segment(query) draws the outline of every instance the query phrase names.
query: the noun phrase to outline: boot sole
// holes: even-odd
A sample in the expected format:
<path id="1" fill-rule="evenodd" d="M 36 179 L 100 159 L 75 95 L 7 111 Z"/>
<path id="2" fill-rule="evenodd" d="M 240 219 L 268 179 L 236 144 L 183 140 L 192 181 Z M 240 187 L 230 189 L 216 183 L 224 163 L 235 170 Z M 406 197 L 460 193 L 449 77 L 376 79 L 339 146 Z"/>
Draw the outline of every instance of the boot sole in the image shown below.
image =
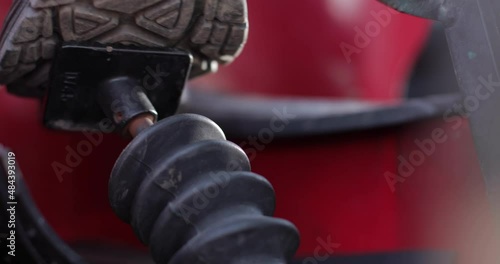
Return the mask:
<path id="1" fill-rule="evenodd" d="M 10 92 L 23 96 L 40 96 L 41 90 L 47 81 L 52 59 L 56 48 L 62 41 L 93 42 L 104 44 L 119 44 L 153 47 L 176 47 L 190 52 L 195 57 L 191 78 L 205 73 L 215 71 L 218 65 L 232 62 L 240 53 L 247 39 L 248 25 L 246 0 L 19 0 L 15 1 L 5 22 L 0 44 L 0 83 L 7 84 Z"/>

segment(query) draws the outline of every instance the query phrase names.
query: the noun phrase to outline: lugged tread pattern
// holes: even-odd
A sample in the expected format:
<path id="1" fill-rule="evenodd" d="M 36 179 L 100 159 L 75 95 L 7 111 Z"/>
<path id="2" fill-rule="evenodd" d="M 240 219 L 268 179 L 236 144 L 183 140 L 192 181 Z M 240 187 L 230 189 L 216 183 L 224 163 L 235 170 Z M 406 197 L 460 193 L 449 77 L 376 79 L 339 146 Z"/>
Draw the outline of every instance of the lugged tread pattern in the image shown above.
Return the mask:
<path id="1" fill-rule="evenodd" d="M 15 87 L 19 83 L 38 86 L 47 81 L 49 76 L 34 73 L 40 67 L 53 59 L 55 47 L 62 41 L 95 42 L 106 44 L 115 43 L 153 47 L 177 47 L 191 52 L 195 58 L 192 74 L 193 77 L 212 70 L 209 65 L 213 65 L 213 61 L 224 64 L 232 61 L 238 56 L 246 41 L 248 28 L 246 0 L 19 0 L 14 5 L 4 27 L 0 49 L 0 83 L 9 85 L 9 91 L 26 96 L 36 96 L 36 92 L 31 94 L 25 87 Z M 23 80 L 27 78 L 34 80 Z"/>
<path id="2" fill-rule="evenodd" d="M 204 11 L 204 16 L 199 18 L 191 36 L 191 42 L 202 46 L 200 50 L 204 55 L 211 57 L 218 57 L 223 61 L 230 62 L 234 56 L 237 56 L 247 36 L 248 27 L 245 12 L 246 8 L 244 1 L 217 0 L 206 0 Z"/>
<path id="3" fill-rule="evenodd" d="M 44 59 L 51 59 L 54 54 L 54 49 L 57 43 L 57 39 L 53 35 L 52 11 L 48 9 L 37 10 L 30 7 L 26 7 L 24 19 L 16 21 L 13 25 L 12 30 L 7 37 L 10 39 L 4 42 L 0 59 L 0 82 L 5 83 L 10 83 L 16 80 L 34 70 L 38 61 Z"/>

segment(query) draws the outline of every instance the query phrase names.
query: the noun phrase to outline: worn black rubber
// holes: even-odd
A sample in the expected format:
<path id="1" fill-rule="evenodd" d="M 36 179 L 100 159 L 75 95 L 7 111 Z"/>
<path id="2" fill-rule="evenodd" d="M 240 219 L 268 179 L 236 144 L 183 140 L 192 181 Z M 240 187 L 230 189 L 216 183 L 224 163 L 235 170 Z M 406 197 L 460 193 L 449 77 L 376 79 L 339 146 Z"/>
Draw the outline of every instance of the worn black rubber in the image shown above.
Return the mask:
<path id="1" fill-rule="evenodd" d="M 298 232 L 291 222 L 271 217 L 274 212 L 275 200 L 274 190 L 269 182 L 263 177 L 250 172 L 250 164 L 246 155 L 240 147 L 226 140 L 220 128 L 210 120 L 200 116 L 187 114 L 174 116 L 166 119 L 139 134 L 122 153 L 113 170 L 109 186 L 110 202 L 116 214 L 124 221 L 130 224 L 141 241 L 149 246 L 156 262 L 174 264 L 202 264 L 239 263 L 285 264 L 294 255 L 299 243 Z"/>

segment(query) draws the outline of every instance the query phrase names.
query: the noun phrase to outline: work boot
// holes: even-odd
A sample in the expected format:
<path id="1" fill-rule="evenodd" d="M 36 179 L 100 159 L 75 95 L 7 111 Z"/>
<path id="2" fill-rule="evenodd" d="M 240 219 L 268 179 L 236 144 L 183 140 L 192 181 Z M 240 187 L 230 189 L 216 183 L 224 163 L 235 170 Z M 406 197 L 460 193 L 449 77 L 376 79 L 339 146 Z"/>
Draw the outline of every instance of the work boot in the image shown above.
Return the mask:
<path id="1" fill-rule="evenodd" d="M 44 85 L 48 81 L 51 64 L 57 46 L 63 42 L 117 44 L 151 47 L 178 48 L 190 52 L 194 58 L 194 62 L 190 77 L 194 77 L 217 70 L 219 64 L 226 64 L 232 62 L 242 49 L 246 41 L 248 30 L 248 21 L 246 0 L 15 0 L 4 23 L 0 45 L 0 83 L 8 86 L 9 92 L 23 96 L 38 97 L 43 94 Z"/>

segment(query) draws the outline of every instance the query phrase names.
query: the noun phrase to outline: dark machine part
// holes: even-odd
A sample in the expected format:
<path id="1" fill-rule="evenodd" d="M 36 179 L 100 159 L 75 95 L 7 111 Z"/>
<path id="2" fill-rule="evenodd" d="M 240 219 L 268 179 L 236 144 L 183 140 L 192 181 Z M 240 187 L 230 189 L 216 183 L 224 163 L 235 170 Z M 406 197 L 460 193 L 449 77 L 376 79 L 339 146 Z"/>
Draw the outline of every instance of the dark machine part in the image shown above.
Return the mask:
<path id="1" fill-rule="evenodd" d="M 381 103 L 351 100 L 338 100 L 292 99 L 288 98 L 280 99 L 235 95 L 206 91 L 202 89 L 187 89 L 186 94 L 179 109 L 178 113 L 194 113 L 201 114 L 215 121 L 224 131 L 227 136 L 233 138 L 245 138 L 249 135 L 257 135 L 264 127 L 268 127 L 270 120 L 274 120 L 278 115 L 286 124 L 280 132 L 275 134 L 275 138 L 290 138 L 320 136 L 379 128 L 406 124 L 426 119 L 442 117 L 444 113 L 454 105 L 459 103 L 462 97 L 459 93 L 427 96 L 420 98 L 413 98 L 404 102 L 387 104 Z"/>
<path id="2" fill-rule="evenodd" d="M 99 105 L 106 115 L 111 120 L 118 126 L 118 131 L 121 131 L 123 135 L 131 134 L 127 128 L 135 119 L 146 116 L 151 117 L 151 124 L 156 122 L 158 115 L 154 107 L 145 92 L 136 79 L 125 76 L 116 77 L 103 81 L 99 87 L 98 98 Z M 133 100 L 129 98 L 134 98 Z"/>
<path id="3" fill-rule="evenodd" d="M 133 117 L 142 113 L 149 113 L 156 118 L 162 119 L 175 113 L 179 104 L 181 95 L 189 74 L 192 62 L 192 56 L 182 51 L 171 49 L 149 49 L 118 46 L 106 46 L 95 44 L 86 46 L 77 44 L 66 43 L 57 52 L 51 74 L 50 87 L 46 97 L 44 122 L 49 128 L 73 131 L 90 130 L 103 130 L 106 122 L 106 114 L 112 113 L 112 121 L 116 123 L 119 131 Z M 104 101 L 106 105 L 104 109 L 110 112 L 104 113 L 101 105 Z"/>
<path id="4" fill-rule="evenodd" d="M 236 145 L 226 140 L 222 130 L 210 120 L 201 116 L 185 114 L 171 117 L 147 129 L 136 137 L 123 152 L 114 167 L 109 185 L 110 202 L 116 214 L 124 221 L 130 224 L 141 241 L 150 247 L 153 257 L 157 263 L 181 264 L 212 263 L 285 263 L 292 258 L 299 244 L 299 235 L 295 227 L 287 221 L 270 217 L 274 213 L 275 199 L 273 188 L 265 178 L 250 172 L 250 163 L 244 151 Z"/>
<path id="5" fill-rule="evenodd" d="M 46 264 L 53 263 L 61 263 L 82 264 L 84 263 L 80 256 L 67 246 L 66 243 L 59 238 L 48 224 L 38 210 L 29 193 L 29 191 L 24 182 L 20 168 L 16 160 L 9 165 L 8 156 L 9 150 L 0 145 L 0 191 L 0 209 L 3 211 L 0 214 L 0 238 L 2 242 L 0 250 L 1 263 L 11 263 L 15 264 L 28 263 Z M 9 248 L 6 244 L 14 243 L 16 251 L 14 257 L 8 254 Z M 8 186 L 9 182 L 13 182 L 15 187 L 14 195 L 9 194 L 9 192 L 2 190 L 9 190 Z M 11 232 L 15 232 L 13 242 L 9 239 Z"/>
<path id="6" fill-rule="evenodd" d="M 263 177 L 250 172 L 250 163 L 242 148 L 226 140 L 224 133 L 215 123 L 204 117 L 193 115 L 182 115 L 172 116 L 177 110 L 182 92 L 190 70 L 192 59 L 188 53 L 172 50 L 150 50 L 105 46 L 88 46 L 64 44 L 57 54 L 51 75 L 50 87 L 46 102 L 45 124 L 52 128 L 68 130 L 102 129 L 104 123 L 115 125 L 113 130 L 135 138 L 123 152 L 114 167 L 109 185 L 109 194 L 111 206 L 120 218 L 131 225 L 139 239 L 150 247 L 154 260 L 158 263 L 180 264 L 213 263 L 285 263 L 293 257 L 299 245 L 299 234 L 294 225 L 287 221 L 271 217 L 275 208 L 275 195 L 271 184 Z M 164 118 L 157 125 L 153 123 Z"/>
<path id="7" fill-rule="evenodd" d="M 500 119 L 498 113 L 500 109 L 500 94 L 497 90 L 500 86 L 500 69 L 498 68 L 500 61 L 500 1 L 495 0 L 379 0 L 405 13 L 441 21 L 446 29 L 446 33 L 451 52 L 458 81 L 464 96 L 464 106 L 467 110 L 464 115 L 469 117 L 477 152 L 494 214 L 496 215 L 498 233 L 500 237 L 500 163 L 498 159 L 500 155 L 500 141 L 498 137 L 500 133 Z"/>

